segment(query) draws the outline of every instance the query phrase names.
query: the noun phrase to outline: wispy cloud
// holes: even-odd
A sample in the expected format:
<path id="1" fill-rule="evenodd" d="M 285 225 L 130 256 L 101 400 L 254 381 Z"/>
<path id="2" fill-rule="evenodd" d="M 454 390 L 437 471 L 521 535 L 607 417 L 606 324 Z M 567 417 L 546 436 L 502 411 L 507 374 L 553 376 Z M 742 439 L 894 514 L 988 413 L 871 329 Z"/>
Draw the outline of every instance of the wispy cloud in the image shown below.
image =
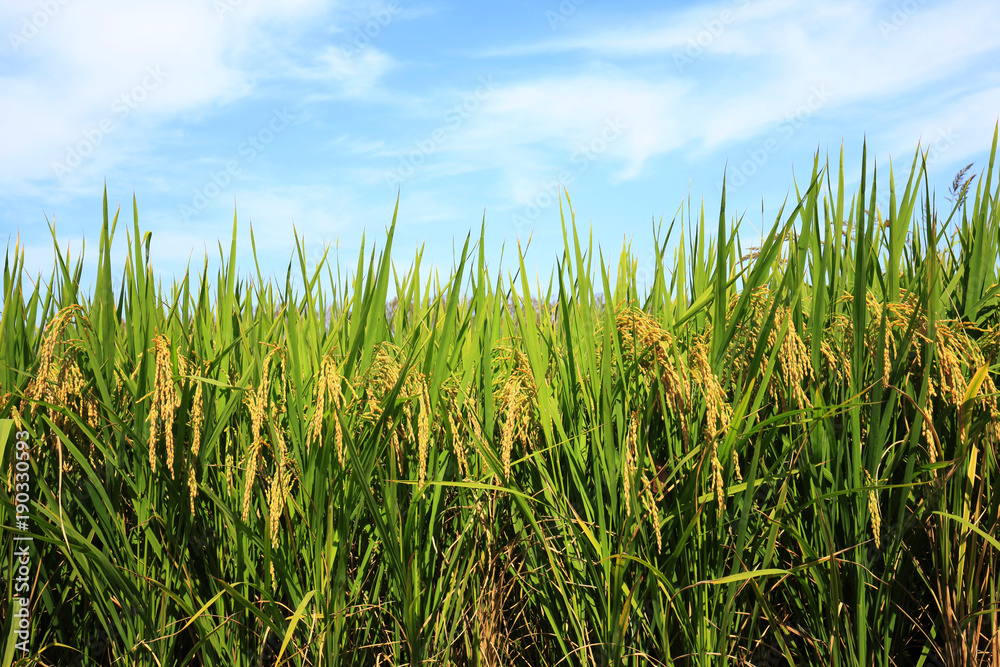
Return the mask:
<path id="1" fill-rule="evenodd" d="M 688 185 L 712 195 L 725 167 L 741 198 L 787 192 L 790 173 L 819 146 L 835 149 L 845 137 L 868 137 L 871 151 L 908 162 L 918 141 L 939 143 L 934 169 L 947 169 L 981 155 L 1000 113 L 1000 7 L 992 0 L 970 0 L 959 8 L 942 0 L 723 0 L 685 3 L 677 10 L 649 1 L 625 5 L 599 0 L 524 6 L 439 5 L 398 0 L 146 0 L 5 0 L 0 12 L 0 224 L 19 229 L 30 219 L 46 234 L 40 210 L 63 221 L 95 211 L 95 196 L 106 179 L 112 192 L 137 190 L 144 222 L 160 235 L 165 263 L 185 262 L 200 231 L 228 236 L 234 198 L 242 219 L 253 218 L 258 240 L 283 268 L 291 248 L 290 225 L 312 237 L 355 243 L 366 225 L 381 231 L 401 190 L 400 239 L 426 242 L 439 261 L 450 256 L 450 239 L 478 223 L 485 207 L 501 245 L 512 215 L 538 210 L 537 220 L 555 215 L 552 193 L 560 184 L 583 190 L 620 219 L 635 217 L 635 227 L 607 229 L 616 244 L 623 234 L 642 233 L 650 213 L 672 215 L 677 202 L 663 200 Z M 269 124 L 276 108 L 296 118 L 280 136 Z M 267 145 L 250 160 L 240 150 L 254 136 Z M 206 205 L 187 221 L 179 211 L 199 197 Z"/>
<path id="2" fill-rule="evenodd" d="M 577 75 L 512 86 L 506 101 L 512 120 L 490 129 L 494 134 L 518 137 L 515 144 L 532 138 L 532 128 L 552 142 L 575 134 L 614 105 L 633 110 L 636 132 L 615 151 L 630 164 L 619 177 L 636 176 L 646 159 L 686 146 L 703 153 L 770 132 L 775 125 L 791 120 L 811 98 L 821 97 L 828 117 L 859 104 L 868 106 L 938 86 L 950 86 L 967 77 L 983 58 L 995 56 L 1000 44 L 1000 7 L 984 0 L 966 4 L 959 13 L 950 5 L 913 0 L 905 5 L 833 0 L 817 2 L 774 0 L 767 2 L 732 0 L 649 16 L 640 22 L 622 18 L 599 30 L 589 27 L 594 21 L 567 22 L 559 31 L 567 33 L 521 45 L 484 50 L 481 56 L 495 58 L 584 51 L 609 63 L 604 74 Z M 977 106 L 973 113 L 996 114 L 986 106 Z"/>
<path id="3" fill-rule="evenodd" d="M 114 124 L 111 134 L 128 135 L 129 151 L 95 150 L 86 159 L 95 169 L 107 171 L 140 146 L 156 144 L 158 126 L 182 118 L 204 118 L 216 109 L 252 95 L 262 81 L 304 77 L 331 81 L 349 94 L 363 94 L 391 65 L 391 60 L 376 49 L 368 49 L 349 62 L 330 50 L 302 55 L 289 46 L 317 21 L 336 23 L 343 8 L 316 0 L 294 0 L 279 4 L 253 0 L 219 0 L 214 3 L 197 0 L 154 0 L 139 4 L 123 0 L 55 3 L 61 8 L 30 40 L 19 41 L 24 22 L 39 11 L 37 2 L 16 0 L 4 4 L 0 19 L 0 33 L 9 35 L 2 49 L 5 75 L 0 76 L 0 142 L 6 147 L 0 158 L 0 181 L 56 177 L 53 167 L 103 125 Z M 151 67 L 164 77 L 155 90 L 141 90 Z"/>

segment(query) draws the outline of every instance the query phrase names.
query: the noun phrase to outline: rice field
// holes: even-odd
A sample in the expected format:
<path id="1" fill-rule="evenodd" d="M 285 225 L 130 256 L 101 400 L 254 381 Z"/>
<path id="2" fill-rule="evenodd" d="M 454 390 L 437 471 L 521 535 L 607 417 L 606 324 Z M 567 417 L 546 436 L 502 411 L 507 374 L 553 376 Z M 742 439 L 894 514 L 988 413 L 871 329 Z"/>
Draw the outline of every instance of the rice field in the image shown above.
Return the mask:
<path id="1" fill-rule="evenodd" d="M 363 248 L 348 280 L 338 278 L 329 260 L 308 267 L 300 238 L 285 285 L 262 281 L 258 267 L 236 266 L 236 234 L 217 274 L 191 272 L 170 286 L 157 281 L 135 203 L 131 217 L 105 209 L 92 294 L 79 291 L 83 262 L 61 251 L 47 280 L 26 276 L 21 242 L 6 250 L 0 353 L 0 534 L 3 544 L 2 667 L 10 665 L 363 665 L 552 666 L 727 665 L 1000 665 L 1000 501 L 997 461 L 1000 439 L 1000 189 L 995 134 L 987 168 L 958 175 L 940 210 L 919 151 L 903 180 L 864 161 L 858 191 L 846 193 L 844 163 L 816 162 L 757 247 L 744 247 L 724 197 L 717 225 L 689 207 L 654 235 L 658 259 L 652 284 L 639 284 L 636 258 L 623 249 L 616 271 L 578 230 L 568 195 L 559 205 L 565 247 L 548 286 L 531 285 L 524 267 L 510 278 L 490 271 L 481 240 L 470 235 L 445 283 L 421 273 L 420 256 L 402 273 L 391 262 L 395 215 L 379 249 Z M 19 644 L 15 602 L 24 596 L 30 610 L 29 641 Z M 27 579 L 18 584 L 19 550 L 32 537 Z M 130 253 L 112 264 L 111 239 L 125 233 Z M 30 479 L 30 503 L 19 501 L 19 473 Z"/>

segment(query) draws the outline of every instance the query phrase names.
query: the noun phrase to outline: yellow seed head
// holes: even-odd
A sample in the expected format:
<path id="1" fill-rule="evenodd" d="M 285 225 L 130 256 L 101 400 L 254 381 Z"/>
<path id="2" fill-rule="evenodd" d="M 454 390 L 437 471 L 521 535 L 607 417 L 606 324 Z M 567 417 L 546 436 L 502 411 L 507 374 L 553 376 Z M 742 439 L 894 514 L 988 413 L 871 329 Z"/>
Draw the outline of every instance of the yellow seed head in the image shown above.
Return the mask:
<path id="1" fill-rule="evenodd" d="M 881 528 L 881 517 L 877 493 L 873 487 L 868 494 L 868 506 L 871 517 L 873 537 L 877 548 L 880 548 L 881 538 L 880 540 Z M 869 485 L 874 486 L 875 482 L 869 472 L 865 471 L 866 478 Z"/>
<path id="2" fill-rule="evenodd" d="M 325 406 L 326 390 L 326 362 L 324 361 L 323 366 L 317 377 L 317 385 L 315 401 L 315 409 L 310 426 L 310 440 L 319 440 L 321 435 L 322 424 Z"/>
<path id="3" fill-rule="evenodd" d="M 176 411 L 181 401 L 174 382 L 172 369 L 170 342 L 166 335 L 160 334 L 154 338 L 155 362 L 152 404 L 148 418 L 149 426 L 149 452 L 151 472 L 156 472 L 156 445 L 159 433 L 159 428 L 162 424 L 165 443 L 167 465 L 173 478 L 174 473 L 173 464 L 174 455 L 173 426 Z"/>
<path id="4" fill-rule="evenodd" d="M 225 472 L 228 490 L 233 488 L 233 468 L 235 463 L 231 449 L 226 453 L 225 468 Z"/>
<path id="5" fill-rule="evenodd" d="M 418 398 L 419 409 L 418 424 L 418 454 L 419 462 L 418 483 L 422 486 L 426 480 L 427 470 L 427 461 L 429 453 L 430 429 L 429 413 L 430 409 L 430 402 L 427 385 L 424 379 L 420 377 L 419 381 L 421 388 Z"/>
<path id="6" fill-rule="evenodd" d="M 39 373 L 29 387 L 28 396 L 35 401 L 42 400 L 51 396 L 49 382 L 55 350 L 63 331 L 75 314 L 82 311 L 82 307 L 78 305 L 72 305 L 61 309 L 51 321 L 48 326 L 39 351 Z M 37 409 L 37 402 L 32 403 L 31 413 L 33 417 Z"/>
<path id="7" fill-rule="evenodd" d="M 713 489 L 716 496 L 718 508 L 718 515 L 721 521 L 725 511 L 725 501 L 723 471 L 723 467 L 718 457 L 717 441 L 713 446 L 711 463 L 712 469 L 712 477 Z"/>
<path id="8" fill-rule="evenodd" d="M 645 492 L 643 496 L 644 503 L 647 510 L 652 521 L 656 539 L 658 552 L 662 552 L 662 539 L 660 525 L 658 508 L 652 490 L 651 485 L 647 484 Z"/>
<path id="9" fill-rule="evenodd" d="M 272 478 L 269 493 L 269 531 L 272 547 L 275 548 L 278 546 L 278 532 L 281 516 L 284 510 L 285 501 L 282 465 L 279 465 L 275 473 Z"/>
<path id="10" fill-rule="evenodd" d="M 448 415 L 449 428 L 451 433 L 453 446 L 460 475 L 464 478 L 468 478 L 468 466 L 460 432 L 454 420 L 453 412 L 449 410 Z"/>
<path id="11" fill-rule="evenodd" d="M 247 473 L 242 506 L 242 517 L 245 522 L 248 519 L 252 497 L 253 487 L 257 471 L 259 453 L 260 451 L 260 439 L 255 439 L 251 445 L 249 456 Z"/>
<path id="12" fill-rule="evenodd" d="M 203 403 L 203 391 L 202 384 L 199 380 L 192 403 L 192 412 L 190 422 L 190 426 L 192 435 L 191 452 L 193 461 L 196 461 L 200 450 L 202 425 L 204 420 Z"/>
<path id="13" fill-rule="evenodd" d="M 475 414 L 470 414 L 469 419 L 472 425 L 472 434 L 474 438 L 474 442 L 482 442 L 483 438 L 482 432 L 479 420 Z"/>
<path id="14" fill-rule="evenodd" d="M 195 468 L 192 466 L 188 468 L 188 476 L 189 498 L 191 513 L 193 517 L 195 514 L 195 500 L 197 495 L 198 487 Z"/>
<path id="15" fill-rule="evenodd" d="M 501 456 L 505 477 L 510 477 L 511 459 L 519 409 L 518 403 L 519 397 L 512 381 L 508 380 L 502 394 L 503 399 L 502 404 L 506 404 L 505 419 L 501 432 Z"/>
<path id="16" fill-rule="evenodd" d="M 510 374 L 495 396 L 498 412 L 504 414 L 504 421 L 501 431 L 501 451 L 505 477 L 509 477 L 511 468 L 511 458 L 515 442 L 527 449 L 531 446 L 532 431 L 535 426 L 534 416 L 537 403 L 537 391 L 527 356 L 519 350 L 508 348 L 503 351 L 509 353 L 513 364 Z"/>
<path id="17" fill-rule="evenodd" d="M 706 440 L 711 442 L 728 430 L 732 411 L 726 400 L 725 393 L 708 360 L 709 345 L 707 335 L 698 338 L 691 349 L 690 360 L 692 374 L 695 378 L 705 400 L 707 409 Z"/>
<path id="18" fill-rule="evenodd" d="M 287 447 L 284 438 L 283 433 L 281 429 L 275 429 L 276 459 L 276 464 L 278 469 L 281 473 L 282 491 L 282 496 L 287 497 L 290 490 L 290 477 L 287 472 L 286 466 L 288 465 L 290 460 L 288 456 Z"/>
<path id="19" fill-rule="evenodd" d="M 623 462 L 622 466 L 623 484 L 627 515 L 631 517 L 631 489 L 632 481 L 637 470 L 637 461 L 638 457 L 637 446 L 638 422 L 637 413 L 633 411 L 630 421 L 628 434 L 624 444 L 623 453 Z"/>
<path id="20" fill-rule="evenodd" d="M 24 420 L 17 407 L 15 403 L 11 408 L 11 411 L 17 430 L 24 430 Z"/>
<path id="21" fill-rule="evenodd" d="M 776 314 L 776 321 L 780 316 L 783 322 L 787 322 L 788 326 L 778 354 L 785 382 L 785 396 L 792 399 L 799 409 L 804 409 L 812 406 L 810 401 L 803 389 L 803 384 L 813 377 L 811 363 L 807 349 L 795 329 L 791 317 L 791 312 L 789 308 L 781 307 Z"/>

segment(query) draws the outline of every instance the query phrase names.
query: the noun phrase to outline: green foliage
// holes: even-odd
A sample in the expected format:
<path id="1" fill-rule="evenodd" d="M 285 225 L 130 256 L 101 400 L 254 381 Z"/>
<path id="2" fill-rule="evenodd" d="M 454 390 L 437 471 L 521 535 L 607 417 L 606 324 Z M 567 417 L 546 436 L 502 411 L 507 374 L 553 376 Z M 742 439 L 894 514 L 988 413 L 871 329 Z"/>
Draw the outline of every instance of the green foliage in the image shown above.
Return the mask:
<path id="1" fill-rule="evenodd" d="M 972 181 L 956 178 L 954 208 L 939 221 L 919 152 L 900 192 L 890 170 L 888 211 L 876 207 L 877 177 L 864 160 L 860 191 L 847 202 L 842 154 L 835 174 L 817 158 L 808 184 L 778 217 L 758 248 L 745 250 L 722 205 L 716 238 L 706 236 L 704 215 L 679 217 L 655 237 L 657 265 L 648 291 L 640 292 L 636 259 L 624 249 L 615 274 L 579 233 L 568 198 L 560 209 L 566 247 L 548 288 L 532 292 L 524 266 L 509 280 L 490 277 L 482 241 L 467 239 L 446 284 L 420 275 L 420 256 L 402 276 L 390 263 L 395 213 L 381 253 L 362 247 L 352 279 L 339 281 L 328 259 L 308 268 L 301 240 L 283 286 L 241 278 L 235 263 L 237 223 L 217 277 L 190 273 L 166 290 L 156 283 L 135 203 L 120 293 L 112 288 L 111 244 L 119 221 L 105 207 L 94 296 L 77 291 L 82 268 L 59 249 L 51 278 L 28 289 L 19 242 L 5 261 L 0 372 L 0 526 L 8 601 L 12 599 L 15 537 L 33 537 L 31 655 L 5 648 L 2 667 L 13 664 L 260 665 L 720 665 L 781 661 L 809 665 L 1000 665 L 997 455 L 1000 438 L 997 355 L 1000 350 L 1000 184 L 994 182 L 996 135 L 987 169 Z M 13 442 L 22 428 L 31 440 L 29 530 L 16 529 Z M 5 637 L 12 626 L 12 607 L 0 611 Z"/>

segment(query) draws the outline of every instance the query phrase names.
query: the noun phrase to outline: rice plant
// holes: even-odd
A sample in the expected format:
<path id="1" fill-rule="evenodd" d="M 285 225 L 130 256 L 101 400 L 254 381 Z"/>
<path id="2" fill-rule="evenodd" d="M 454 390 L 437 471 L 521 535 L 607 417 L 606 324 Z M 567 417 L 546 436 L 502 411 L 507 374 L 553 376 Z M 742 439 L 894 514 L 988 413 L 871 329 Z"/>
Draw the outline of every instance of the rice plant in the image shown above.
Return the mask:
<path id="1" fill-rule="evenodd" d="M 104 207 L 93 293 L 79 291 L 83 262 L 60 249 L 47 282 L 25 275 L 24 247 L 17 239 L 5 258 L 0 375 L 0 514 L 7 599 L 29 599 L 29 640 L 19 644 L 14 603 L 2 605 L 3 665 L 765 665 L 1000 665 L 997 455 L 1000 438 L 1000 215 L 995 133 L 989 163 L 977 176 L 956 176 L 950 211 L 939 214 L 919 150 L 904 184 L 863 161 L 859 190 L 847 197 L 843 160 L 815 164 L 756 248 L 744 248 L 723 196 L 717 228 L 689 208 L 655 233 L 656 269 L 651 285 L 639 285 L 636 257 L 623 248 L 615 271 L 578 228 L 568 194 L 559 205 L 565 247 L 548 286 L 531 288 L 524 265 L 506 280 L 487 267 L 483 236 L 467 238 L 446 283 L 421 274 L 420 255 L 404 273 L 392 265 L 394 215 L 380 250 L 363 248 L 347 280 L 328 258 L 309 268 L 301 238 L 283 286 L 236 266 L 237 221 L 217 275 L 192 271 L 167 288 L 157 281 L 134 199 L 119 292 L 113 289 L 112 244 L 121 214 Z M 19 442 L 30 442 L 30 504 L 17 494 Z M 32 538 L 27 593 L 17 582 L 19 547 Z M 888 188 L 887 210 L 876 204 Z"/>

